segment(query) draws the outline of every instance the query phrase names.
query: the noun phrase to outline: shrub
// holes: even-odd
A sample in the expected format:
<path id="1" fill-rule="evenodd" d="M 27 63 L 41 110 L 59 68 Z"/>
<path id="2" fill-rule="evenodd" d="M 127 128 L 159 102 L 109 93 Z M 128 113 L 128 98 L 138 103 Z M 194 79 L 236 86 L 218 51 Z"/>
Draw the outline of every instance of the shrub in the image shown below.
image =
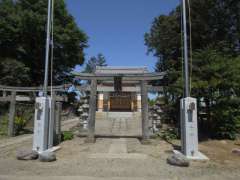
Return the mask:
<path id="1" fill-rule="evenodd" d="M 27 122 L 26 118 L 23 116 L 17 116 L 15 117 L 14 126 L 15 134 L 17 135 L 23 130 L 24 130 L 25 125 L 26 127 Z"/>
<path id="2" fill-rule="evenodd" d="M 230 99 L 223 99 L 216 104 L 216 107 L 214 115 L 215 125 L 214 134 L 216 138 L 220 138 L 229 139 L 233 140 L 237 138 L 237 136 L 240 132 L 240 112 L 239 108 L 240 104 L 239 98 L 234 98 Z"/>
<path id="3" fill-rule="evenodd" d="M 4 115 L 6 116 L 2 116 L 0 119 L 0 136 L 6 136 L 7 135 L 8 127 L 8 115 Z"/>
<path id="4" fill-rule="evenodd" d="M 168 128 L 162 132 L 160 133 L 162 134 L 159 134 L 160 137 L 165 140 L 169 142 L 170 141 L 178 138 L 177 132 L 175 128 Z"/>
<path id="5" fill-rule="evenodd" d="M 62 141 L 72 140 L 74 137 L 74 136 L 73 132 L 69 131 L 66 131 L 62 132 Z"/>
<path id="6" fill-rule="evenodd" d="M 18 135 L 23 131 L 24 131 L 24 129 L 28 123 L 29 121 L 33 120 L 34 113 L 34 109 L 30 107 L 28 106 L 30 105 L 25 106 L 27 105 L 17 105 L 16 107 L 15 122 L 14 126 L 15 134 Z"/>

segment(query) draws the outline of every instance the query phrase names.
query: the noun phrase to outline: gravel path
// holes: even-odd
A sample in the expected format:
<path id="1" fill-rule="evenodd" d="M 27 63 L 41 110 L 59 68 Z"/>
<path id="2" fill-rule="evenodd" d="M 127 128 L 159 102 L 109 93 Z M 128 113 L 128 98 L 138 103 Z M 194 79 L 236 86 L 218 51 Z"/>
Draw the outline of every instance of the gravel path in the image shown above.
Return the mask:
<path id="1" fill-rule="evenodd" d="M 61 144 L 61 150 L 57 152 L 57 161 L 50 163 L 42 163 L 38 161 L 19 161 L 15 159 L 16 147 L 8 149 L 8 153 L 4 153 L 0 152 L 0 180 L 47 180 L 51 179 L 56 180 L 111 180 L 160 180 L 224 180 L 236 180 L 240 179 L 240 157 L 235 155 L 231 154 L 231 148 L 236 147 L 232 141 L 208 141 L 200 144 L 200 150 L 204 152 L 211 160 L 207 162 L 191 162 L 191 166 L 187 168 L 174 167 L 167 164 L 166 159 L 171 153 L 173 148 L 171 144 L 158 139 L 153 139 L 149 145 L 142 145 L 137 138 L 128 138 L 124 136 L 120 138 L 98 138 L 95 144 L 88 144 L 84 143 L 84 138 L 75 137 L 72 141 L 66 141 Z M 31 147 L 31 141 L 24 141 L 21 146 Z M 122 126 L 125 136 L 127 132 L 125 126 Z M 111 127 L 108 124 L 104 127 Z"/>

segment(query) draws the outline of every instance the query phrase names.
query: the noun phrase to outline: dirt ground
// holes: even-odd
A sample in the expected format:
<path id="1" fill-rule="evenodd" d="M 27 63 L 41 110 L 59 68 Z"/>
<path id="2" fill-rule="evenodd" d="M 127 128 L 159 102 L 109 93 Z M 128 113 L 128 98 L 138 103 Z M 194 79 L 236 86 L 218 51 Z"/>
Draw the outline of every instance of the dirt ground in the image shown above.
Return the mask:
<path id="1" fill-rule="evenodd" d="M 137 138 L 128 138 L 123 135 L 122 137 L 108 138 L 97 138 L 95 144 L 85 144 L 84 139 L 76 136 L 72 141 L 66 141 L 60 144 L 61 148 L 57 153 L 57 161 L 50 163 L 42 163 L 37 160 L 33 161 L 18 161 L 15 157 L 17 148 L 26 147 L 31 148 L 32 144 L 31 138 L 25 138 L 26 140 L 18 144 L 10 143 L 8 146 L 0 145 L 0 180 L 48 180 L 52 179 L 61 180 L 65 179 L 70 180 L 120 180 L 126 179 L 133 180 L 166 180 L 170 179 L 177 180 L 236 180 L 240 179 L 240 156 L 235 155 L 231 152 L 233 148 L 240 148 L 234 141 L 223 140 L 221 141 L 212 140 L 201 142 L 199 146 L 200 151 L 209 157 L 210 161 L 200 162 L 191 162 L 190 167 L 184 168 L 171 166 L 166 163 L 166 158 L 172 153 L 173 145 L 159 139 L 152 139 L 150 145 L 142 145 Z M 179 144 L 179 140 L 172 143 L 175 145 Z M 1 139 L 0 143 L 4 143 Z"/>
<path id="2" fill-rule="evenodd" d="M 191 162 L 191 166 L 187 168 L 174 167 L 167 164 L 166 159 L 171 152 L 173 146 L 164 141 L 156 139 L 151 141 L 151 145 L 141 145 L 138 139 L 132 138 L 126 138 L 122 139 L 127 148 L 127 152 L 121 152 L 122 146 L 116 145 L 115 149 L 120 149 L 120 153 L 113 149 L 113 153 L 109 152 L 113 143 L 120 141 L 118 139 L 98 138 L 95 144 L 84 144 L 84 138 L 75 137 L 73 140 L 64 142 L 61 145 L 61 149 L 57 153 L 57 161 L 50 163 L 42 163 L 38 161 L 19 161 L 15 159 L 16 148 L 19 147 L 12 146 L 10 149 L 0 152 L 0 180 L 15 176 L 17 177 L 38 176 L 50 177 L 53 176 L 68 176 L 91 177 L 104 177 L 110 179 L 114 177 L 130 178 L 161 179 L 212 179 L 225 180 L 230 179 L 235 180 L 240 179 L 240 157 L 232 154 L 231 152 L 232 148 L 239 147 L 231 141 L 208 141 L 200 144 L 200 150 L 210 158 L 210 161 L 206 162 Z M 31 142 L 26 142 L 20 146 L 31 147 Z"/>

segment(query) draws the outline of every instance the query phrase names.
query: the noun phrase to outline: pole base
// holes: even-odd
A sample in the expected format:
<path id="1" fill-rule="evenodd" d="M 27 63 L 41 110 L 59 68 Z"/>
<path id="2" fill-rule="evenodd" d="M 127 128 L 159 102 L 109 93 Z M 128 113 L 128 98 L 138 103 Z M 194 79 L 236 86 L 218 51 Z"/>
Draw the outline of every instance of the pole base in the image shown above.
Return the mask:
<path id="1" fill-rule="evenodd" d="M 184 156 L 189 160 L 198 161 L 207 161 L 210 159 L 202 153 L 198 151 L 199 152 L 195 154 L 197 155 L 191 156 L 187 156 L 185 155 L 181 152 L 177 150 L 173 150 L 173 153 L 176 154 L 180 154 Z"/>

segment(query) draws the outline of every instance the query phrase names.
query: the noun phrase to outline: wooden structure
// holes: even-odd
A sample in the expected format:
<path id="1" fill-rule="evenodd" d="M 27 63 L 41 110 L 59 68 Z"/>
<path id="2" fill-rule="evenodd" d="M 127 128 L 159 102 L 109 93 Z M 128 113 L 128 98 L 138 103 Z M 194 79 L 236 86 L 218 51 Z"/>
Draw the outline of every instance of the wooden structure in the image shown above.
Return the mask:
<path id="1" fill-rule="evenodd" d="M 147 68 L 143 67 L 111 67 L 109 66 L 99 67 L 97 65 L 95 74 L 110 74 L 115 75 L 117 74 L 120 76 L 114 76 L 113 81 L 110 80 L 100 81 L 97 86 L 98 91 L 97 96 L 97 111 L 100 112 L 136 112 L 140 112 L 141 110 L 141 85 L 139 81 L 129 81 L 123 80 L 122 76 L 118 74 L 131 74 L 137 75 L 136 74 L 148 73 Z M 103 92 L 100 91 L 105 91 Z"/>
<path id="2" fill-rule="evenodd" d="M 88 129 L 88 136 L 86 140 L 86 142 L 95 142 L 95 120 L 96 112 L 97 92 L 109 92 L 109 90 L 102 87 L 98 87 L 98 83 L 100 83 L 104 81 L 114 81 L 114 78 L 119 77 L 121 77 L 122 81 L 128 81 L 140 82 L 141 103 L 142 121 L 142 141 L 145 142 L 149 139 L 148 108 L 148 92 L 151 91 L 161 91 L 163 87 L 153 87 L 148 85 L 149 80 L 150 81 L 163 79 L 165 73 L 149 73 L 145 72 L 139 73 L 123 73 L 125 74 L 119 73 L 104 73 L 96 71 L 96 72 L 91 74 L 85 73 L 74 73 L 74 76 L 80 80 L 86 80 L 91 81 L 90 89 L 89 87 L 85 87 L 85 90 L 90 90 L 90 108 L 89 112 Z"/>
<path id="3" fill-rule="evenodd" d="M 141 97 L 141 101 L 142 125 L 142 138 L 143 142 L 149 140 L 148 109 L 148 92 L 157 92 L 162 91 L 162 87 L 157 86 L 152 86 L 148 85 L 148 81 L 160 80 L 164 77 L 165 73 L 149 73 L 145 71 L 141 73 L 117 73 L 113 74 L 109 73 L 96 73 L 91 74 L 85 73 L 74 73 L 73 75 L 80 80 L 87 80 L 92 83 L 89 85 L 84 85 L 75 87 L 80 91 L 90 91 L 90 100 L 89 105 L 90 107 L 89 112 L 88 129 L 88 133 L 87 142 L 95 142 L 95 120 L 97 105 L 97 93 L 115 92 L 114 91 L 102 86 L 97 86 L 104 81 L 114 81 L 114 78 L 118 78 L 121 77 L 122 82 L 138 82 L 139 87 L 135 87 L 132 91 L 140 93 Z M 14 133 L 14 123 L 15 109 L 16 101 L 34 101 L 36 96 L 36 92 L 42 91 L 42 87 L 18 87 L 2 86 L 0 85 L 0 102 L 10 102 L 9 116 L 8 135 L 13 137 Z M 66 101 L 63 97 L 55 95 L 58 92 L 66 92 L 66 87 L 69 87 L 69 85 L 64 85 L 60 86 L 55 86 L 51 88 L 49 86 L 48 90 L 54 92 L 52 97 L 56 100 L 53 102 L 60 101 Z M 58 104 L 54 103 L 54 111 L 61 112 L 61 104 Z M 32 93 L 32 96 L 19 96 L 18 93 Z M 57 127 L 56 131 L 60 131 L 59 126 L 60 128 L 60 117 L 57 116 L 56 119 L 59 119 L 59 122 L 57 122 Z"/>
<path id="4" fill-rule="evenodd" d="M 18 101 L 25 102 L 30 101 L 34 102 L 35 101 L 36 93 L 42 91 L 42 87 L 18 87 L 4 86 L 0 85 L 0 92 L 2 92 L 0 98 L 0 102 L 10 102 L 9 112 L 8 131 L 8 136 L 14 136 L 14 122 L 16 106 L 16 102 Z M 66 101 L 66 98 L 59 96 L 56 95 L 57 92 L 64 92 L 66 86 L 53 86 L 51 89 L 49 86 L 48 91 L 51 91 L 52 89 L 53 94 L 52 96 L 54 100 L 54 102 L 61 101 Z M 29 95 L 18 95 L 18 93 L 22 93 L 27 94 Z M 58 104 L 56 107 L 61 108 L 61 105 Z M 61 112 L 61 110 L 56 109 L 56 112 Z M 57 114 L 55 118 L 60 119 Z M 55 113 L 54 111 L 51 113 Z M 59 130 L 60 129 L 56 130 L 59 131 Z M 54 105 L 55 107 L 55 102 Z M 58 124 L 61 122 L 57 123 Z"/>

